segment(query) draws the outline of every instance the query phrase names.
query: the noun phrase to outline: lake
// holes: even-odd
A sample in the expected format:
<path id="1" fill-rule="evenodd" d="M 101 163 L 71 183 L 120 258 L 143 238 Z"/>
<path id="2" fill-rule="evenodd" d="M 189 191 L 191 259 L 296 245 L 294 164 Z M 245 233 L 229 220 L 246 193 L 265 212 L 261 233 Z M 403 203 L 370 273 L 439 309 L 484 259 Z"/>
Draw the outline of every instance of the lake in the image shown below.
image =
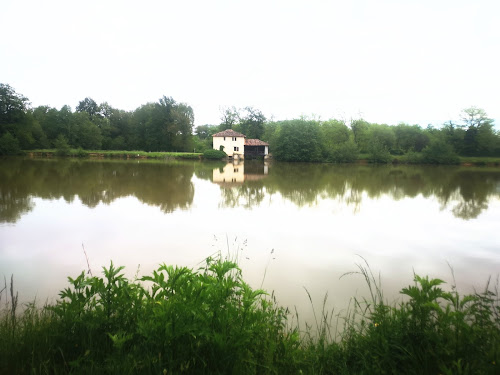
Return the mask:
<path id="1" fill-rule="evenodd" d="M 484 167 L 381 166 L 244 162 L 233 164 L 190 161 L 92 160 L 0 158 L 0 276 L 13 276 L 21 301 L 53 301 L 61 289 L 67 286 L 67 276 L 74 277 L 87 268 L 86 254 L 94 276 L 112 260 L 117 265 L 124 265 L 128 276 L 148 274 L 162 263 L 198 268 L 206 257 L 219 253 L 238 259 L 245 279 L 253 287 L 274 291 L 280 304 L 295 308 L 311 322 L 311 306 L 305 288 L 309 291 L 318 311 L 327 292 L 328 306 L 339 312 L 346 308 L 352 296 L 368 296 L 367 288 L 361 275 L 344 275 L 366 261 L 376 277 L 380 275 L 385 296 L 391 301 L 399 297 L 398 290 L 412 283 L 413 273 L 441 278 L 453 284 L 452 267 L 458 288 L 468 292 L 484 287 L 489 276 L 496 278 L 500 271 L 500 169 Z"/>

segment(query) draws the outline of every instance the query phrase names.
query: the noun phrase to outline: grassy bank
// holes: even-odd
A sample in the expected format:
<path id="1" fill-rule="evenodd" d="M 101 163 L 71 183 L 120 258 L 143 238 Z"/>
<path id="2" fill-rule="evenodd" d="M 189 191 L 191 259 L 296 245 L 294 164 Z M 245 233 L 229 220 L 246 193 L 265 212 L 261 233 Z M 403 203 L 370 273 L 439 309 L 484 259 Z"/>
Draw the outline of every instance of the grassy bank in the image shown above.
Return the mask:
<path id="1" fill-rule="evenodd" d="M 65 154 L 59 156 L 80 157 L 107 158 L 142 159 L 200 159 L 202 153 L 171 152 L 157 152 L 135 151 L 111 150 L 94 150 L 70 149 L 63 153 Z M 38 150 L 33 150 L 25 151 L 25 153 L 32 156 L 49 157 L 58 156 L 58 149 L 40 149 Z"/>
<path id="2" fill-rule="evenodd" d="M 500 157 L 472 157 L 458 156 L 458 164 L 465 166 L 500 166 Z M 390 155 L 389 162 L 396 164 L 427 164 L 416 160 L 409 160 L 408 155 Z M 371 155 L 366 153 L 359 154 L 357 159 L 357 163 L 371 163 Z"/>
<path id="3" fill-rule="evenodd" d="M 415 284 L 401 289 L 405 301 L 388 305 L 369 268 L 359 265 L 359 273 L 365 276 L 372 296 L 367 300 L 354 299 L 350 309 L 343 315 L 334 318 L 332 312 L 320 311 L 312 327 L 299 327 L 287 309 L 277 306 L 273 297 L 262 290 L 253 290 L 242 279 L 237 263 L 219 257 L 207 259 L 205 265 L 196 270 L 162 265 L 150 275 L 130 281 L 122 275 L 122 268 L 111 265 L 103 270 L 103 277 L 92 276 L 90 270 L 69 281 L 69 286 L 60 293 L 60 300 L 54 305 L 38 308 L 33 304 L 19 307 L 12 282 L 6 284 L 0 295 L 3 306 L 0 323 L 0 374 L 177 374 L 181 373 L 196 374 L 499 374 L 500 330 L 499 302 L 497 290 L 488 285 L 484 291 L 464 296 L 459 295 L 453 287 L 448 292 L 441 289 L 442 280 L 415 277 Z"/>

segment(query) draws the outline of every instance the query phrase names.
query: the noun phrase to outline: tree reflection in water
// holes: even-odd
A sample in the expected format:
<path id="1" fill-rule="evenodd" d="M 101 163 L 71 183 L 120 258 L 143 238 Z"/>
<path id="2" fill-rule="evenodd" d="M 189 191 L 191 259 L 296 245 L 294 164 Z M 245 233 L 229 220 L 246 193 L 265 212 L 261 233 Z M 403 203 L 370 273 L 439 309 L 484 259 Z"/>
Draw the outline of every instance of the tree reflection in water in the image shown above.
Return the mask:
<path id="1" fill-rule="evenodd" d="M 31 211 L 34 207 L 33 198 L 61 199 L 71 203 L 77 196 L 84 205 L 92 208 L 101 203 L 108 204 L 121 197 L 134 196 L 141 202 L 158 207 L 166 213 L 189 208 L 192 204 L 195 192 L 192 180 L 193 176 L 219 184 L 221 191 L 220 207 L 241 207 L 251 209 L 262 204 L 264 200 L 278 194 L 299 207 L 317 205 L 323 199 L 334 199 L 352 207 L 355 213 L 361 211 L 364 197 L 375 199 L 385 196 L 397 200 L 419 196 L 437 199 L 442 209 L 450 208 L 454 216 L 466 220 L 475 218 L 488 209 L 489 200 L 500 195 L 500 170 L 495 168 L 409 166 L 380 166 L 320 164 L 244 162 L 238 164 L 187 162 L 143 162 L 119 160 L 60 160 L 9 158 L 0 160 L 0 223 L 14 223 L 23 215 Z"/>

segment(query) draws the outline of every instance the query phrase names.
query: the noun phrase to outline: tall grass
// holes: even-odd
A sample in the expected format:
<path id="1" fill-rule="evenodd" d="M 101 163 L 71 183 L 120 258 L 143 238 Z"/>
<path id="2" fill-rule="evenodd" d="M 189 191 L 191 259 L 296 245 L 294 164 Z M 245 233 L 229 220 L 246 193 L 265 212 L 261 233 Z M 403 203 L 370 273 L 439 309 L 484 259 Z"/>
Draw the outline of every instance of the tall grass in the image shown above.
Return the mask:
<path id="1" fill-rule="evenodd" d="M 403 300 L 392 304 L 385 302 L 379 277 L 375 277 L 366 262 L 359 264 L 356 273 L 363 276 L 368 286 L 369 298 L 363 299 L 354 298 L 345 313 L 337 314 L 326 309 L 327 296 L 320 311 L 313 305 L 315 319 L 311 325 L 300 327 L 300 318 L 277 304 L 275 298 L 261 289 L 253 290 L 242 278 L 242 273 L 235 260 L 224 258 L 220 255 L 209 258 L 196 270 L 162 264 L 150 275 L 130 280 L 124 277 L 123 268 L 111 263 L 99 277 L 83 272 L 75 278 L 68 278 L 69 286 L 60 292 L 60 298 L 55 304 L 37 307 L 35 302 L 19 308 L 12 277 L 0 291 L 0 374 L 177 374 L 181 373 L 194 374 L 499 374 L 500 324 L 498 285 L 487 284 L 483 291 L 461 296 L 453 285 L 449 291 L 442 290 L 443 281 L 414 275 L 414 284 L 402 289 Z"/>

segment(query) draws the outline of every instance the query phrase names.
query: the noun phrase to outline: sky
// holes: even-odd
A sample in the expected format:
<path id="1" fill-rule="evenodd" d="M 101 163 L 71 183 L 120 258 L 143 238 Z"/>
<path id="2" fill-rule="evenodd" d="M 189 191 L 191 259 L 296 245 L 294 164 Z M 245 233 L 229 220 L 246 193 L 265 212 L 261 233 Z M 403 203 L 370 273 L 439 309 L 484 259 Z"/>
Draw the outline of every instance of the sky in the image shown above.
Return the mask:
<path id="1" fill-rule="evenodd" d="M 32 106 L 47 105 L 58 108 L 69 104 L 73 109 L 87 96 L 99 103 L 106 102 L 117 109 L 132 110 L 148 102 L 154 102 L 165 95 L 192 106 L 196 125 L 221 123 L 221 108 L 254 106 L 273 120 L 293 119 L 303 115 L 326 120 L 332 118 L 347 120 L 361 118 L 371 122 L 394 124 L 400 123 L 438 126 L 449 120 L 458 121 L 462 109 L 474 106 L 484 109 L 500 129 L 500 0 L 355 0 L 349 1 L 303 0 L 255 0 L 249 1 L 199 0 L 167 1 L 89 0 L 82 2 L 67 0 L 0 0 L 0 83 L 8 84 L 31 100 Z"/>

